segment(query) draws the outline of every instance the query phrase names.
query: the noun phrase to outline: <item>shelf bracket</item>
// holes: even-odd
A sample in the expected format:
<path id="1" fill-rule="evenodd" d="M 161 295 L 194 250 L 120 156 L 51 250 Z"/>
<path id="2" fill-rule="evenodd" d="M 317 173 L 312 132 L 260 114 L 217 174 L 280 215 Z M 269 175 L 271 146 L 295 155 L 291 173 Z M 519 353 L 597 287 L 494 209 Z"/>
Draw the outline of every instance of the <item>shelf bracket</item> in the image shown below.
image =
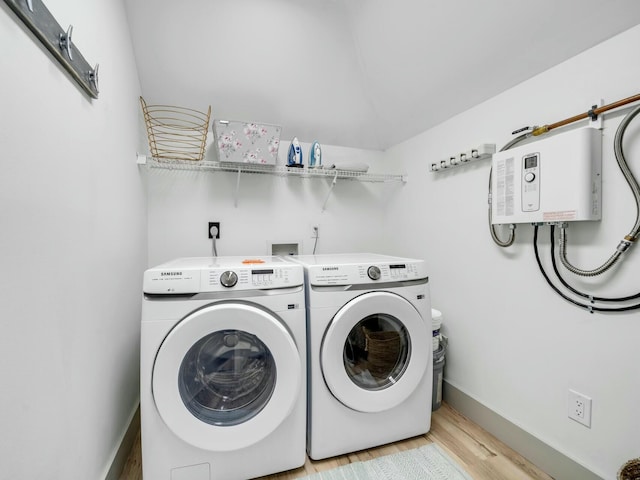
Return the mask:
<path id="1" fill-rule="evenodd" d="M 234 207 L 237 208 L 238 206 L 238 199 L 239 195 L 240 181 L 242 170 L 238 168 L 236 184 L 235 194 L 234 203 Z"/>
<path id="2" fill-rule="evenodd" d="M 329 190 L 326 195 L 325 200 L 322 207 L 322 212 L 324 212 L 328 201 L 337 182 L 338 172 L 336 172 L 333 179 Z"/>

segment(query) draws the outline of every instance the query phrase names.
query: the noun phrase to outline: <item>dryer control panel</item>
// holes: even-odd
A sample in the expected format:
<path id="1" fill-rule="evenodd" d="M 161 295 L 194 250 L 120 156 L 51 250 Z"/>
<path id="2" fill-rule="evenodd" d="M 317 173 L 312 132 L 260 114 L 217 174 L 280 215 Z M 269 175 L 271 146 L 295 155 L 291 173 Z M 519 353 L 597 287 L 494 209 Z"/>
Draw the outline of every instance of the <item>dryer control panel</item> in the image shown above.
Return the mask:
<path id="1" fill-rule="evenodd" d="M 350 264 L 315 266 L 311 266 L 308 271 L 309 281 L 310 285 L 339 285 L 362 284 L 372 284 L 404 281 L 421 279 L 427 277 L 426 267 L 423 261 L 417 260 L 405 261 L 385 263 L 365 264 Z"/>

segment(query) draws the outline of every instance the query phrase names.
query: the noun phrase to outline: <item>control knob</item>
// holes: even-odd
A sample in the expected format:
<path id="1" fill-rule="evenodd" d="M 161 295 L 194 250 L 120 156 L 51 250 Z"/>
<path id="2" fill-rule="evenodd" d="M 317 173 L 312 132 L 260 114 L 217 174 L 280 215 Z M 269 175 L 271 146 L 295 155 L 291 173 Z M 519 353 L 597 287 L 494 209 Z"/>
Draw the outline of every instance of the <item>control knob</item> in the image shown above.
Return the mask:
<path id="1" fill-rule="evenodd" d="M 381 272 L 378 266 L 370 266 L 367 271 L 369 278 L 373 280 L 379 280 L 381 276 Z"/>
<path id="2" fill-rule="evenodd" d="M 236 273 L 232 271 L 226 271 L 221 274 L 220 279 L 220 283 L 225 287 L 229 288 L 235 286 L 238 280 L 238 277 Z"/>

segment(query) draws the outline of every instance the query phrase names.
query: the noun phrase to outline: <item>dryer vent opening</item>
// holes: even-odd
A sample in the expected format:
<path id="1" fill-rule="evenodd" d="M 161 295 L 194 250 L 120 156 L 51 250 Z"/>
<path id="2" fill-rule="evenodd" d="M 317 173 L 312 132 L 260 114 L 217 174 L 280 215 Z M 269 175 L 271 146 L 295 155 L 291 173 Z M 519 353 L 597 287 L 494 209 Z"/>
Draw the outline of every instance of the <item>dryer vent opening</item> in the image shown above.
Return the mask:
<path id="1" fill-rule="evenodd" d="M 293 256 L 298 255 L 301 251 L 300 244 L 295 242 L 290 243 L 271 243 L 268 254 L 275 256 Z"/>

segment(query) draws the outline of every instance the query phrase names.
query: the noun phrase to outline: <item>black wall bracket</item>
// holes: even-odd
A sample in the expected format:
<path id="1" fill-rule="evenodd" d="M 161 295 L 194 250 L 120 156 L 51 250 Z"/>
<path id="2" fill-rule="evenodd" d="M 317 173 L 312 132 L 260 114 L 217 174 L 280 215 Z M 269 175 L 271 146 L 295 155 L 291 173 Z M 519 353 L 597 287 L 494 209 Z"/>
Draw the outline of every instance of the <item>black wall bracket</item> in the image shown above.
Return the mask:
<path id="1" fill-rule="evenodd" d="M 99 91 L 98 86 L 98 64 L 93 67 L 87 62 L 72 42 L 73 27 L 71 24 L 65 32 L 41 0 L 4 0 L 5 2 L 69 73 L 85 92 L 93 98 L 97 99 Z"/>

